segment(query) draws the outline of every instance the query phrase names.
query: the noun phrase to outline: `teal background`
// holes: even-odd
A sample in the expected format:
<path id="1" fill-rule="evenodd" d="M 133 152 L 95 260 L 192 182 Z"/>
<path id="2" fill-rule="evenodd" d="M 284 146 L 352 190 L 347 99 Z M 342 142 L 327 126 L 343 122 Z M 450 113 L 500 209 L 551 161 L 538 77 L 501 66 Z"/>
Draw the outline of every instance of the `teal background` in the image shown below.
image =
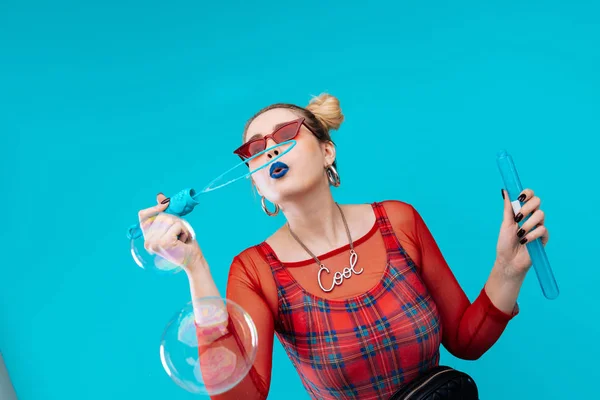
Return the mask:
<path id="1" fill-rule="evenodd" d="M 502 211 L 501 180 L 495 164 L 495 152 L 504 147 L 513 155 L 523 183 L 541 197 L 552 239 L 546 250 L 562 292 L 555 302 L 544 299 L 532 270 L 520 295 L 521 314 L 511 322 L 498 343 L 477 362 L 456 360 L 443 349 L 442 361 L 473 374 L 480 387 L 482 400 L 583 398 L 597 392 L 598 337 L 597 289 L 600 276 L 596 254 L 599 221 L 597 145 L 600 128 L 600 32 L 597 1 L 382 2 L 259 2 L 82 2 L 4 1 L 0 6 L 0 148 L 2 219 L 0 277 L 0 347 L 20 399 L 192 399 L 163 372 L 157 349 L 166 322 L 190 299 L 185 276 L 159 277 L 139 269 L 131 259 L 125 233 L 139 209 L 154 204 L 158 190 L 170 195 L 185 187 L 200 187 L 238 160 L 230 152 L 239 145 L 244 121 L 262 106 L 281 101 L 305 105 L 312 95 L 327 91 L 339 97 L 347 119 L 336 136 L 342 185 L 334 195 L 342 203 L 397 199 L 413 204 L 429 225 L 446 258 L 471 300 L 476 297 L 491 269 Z M 284 222 L 264 216 L 246 181 L 206 195 L 190 218 L 222 291 L 233 255 L 258 242 Z M 270 399 L 308 399 L 295 371 L 276 341 Z"/>

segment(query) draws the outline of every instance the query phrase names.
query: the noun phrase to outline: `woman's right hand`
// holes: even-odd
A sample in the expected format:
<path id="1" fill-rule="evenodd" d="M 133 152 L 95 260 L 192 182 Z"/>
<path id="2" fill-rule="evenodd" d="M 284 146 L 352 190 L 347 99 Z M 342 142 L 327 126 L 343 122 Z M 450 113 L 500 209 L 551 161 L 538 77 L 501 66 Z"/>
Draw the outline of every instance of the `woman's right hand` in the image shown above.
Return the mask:
<path id="1" fill-rule="evenodd" d="M 191 230 L 191 226 L 180 218 L 174 215 L 164 213 L 169 204 L 167 198 L 161 192 L 157 196 L 157 205 L 146 209 L 140 210 L 138 214 L 144 238 L 144 247 L 150 254 L 156 254 L 170 262 L 181 267 L 188 273 L 195 268 L 202 264 L 204 259 L 202 252 Z"/>

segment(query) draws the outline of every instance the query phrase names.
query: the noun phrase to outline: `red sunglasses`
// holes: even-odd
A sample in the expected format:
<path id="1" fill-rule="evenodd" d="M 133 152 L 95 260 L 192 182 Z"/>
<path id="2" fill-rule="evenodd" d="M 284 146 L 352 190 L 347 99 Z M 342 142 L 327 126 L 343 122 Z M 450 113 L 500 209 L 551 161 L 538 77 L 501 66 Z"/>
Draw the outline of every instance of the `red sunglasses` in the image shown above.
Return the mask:
<path id="1" fill-rule="evenodd" d="M 250 158 L 263 151 L 267 148 L 267 141 L 270 137 L 275 143 L 279 144 L 293 139 L 298 135 L 300 128 L 304 123 L 305 118 L 300 118 L 293 121 L 283 123 L 277 126 L 276 127 L 273 133 L 260 137 L 255 138 L 245 143 L 234 151 L 234 154 L 237 154 L 243 160 Z M 309 130 L 311 129 L 305 125 Z"/>

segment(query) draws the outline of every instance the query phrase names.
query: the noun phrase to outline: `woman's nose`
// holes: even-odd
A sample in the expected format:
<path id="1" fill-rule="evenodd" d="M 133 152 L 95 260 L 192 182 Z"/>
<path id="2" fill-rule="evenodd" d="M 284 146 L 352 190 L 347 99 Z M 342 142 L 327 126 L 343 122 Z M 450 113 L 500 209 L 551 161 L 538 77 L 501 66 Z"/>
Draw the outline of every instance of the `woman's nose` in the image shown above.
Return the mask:
<path id="1" fill-rule="evenodd" d="M 280 153 L 278 146 L 267 152 L 267 157 L 270 159 L 279 155 Z M 273 147 L 277 145 L 278 144 L 271 139 L 270 137 L 267 141 L 267 148 L 269 148 Z"/>
<path id="2" fill-rule="evenodd" d="M 272 158 L 279 155 L 280 154 L 279 150 L 275 149 L 271 150 L 273 151 L 267 152 L 269 153 L 267 155 L 270 160 Z"/>

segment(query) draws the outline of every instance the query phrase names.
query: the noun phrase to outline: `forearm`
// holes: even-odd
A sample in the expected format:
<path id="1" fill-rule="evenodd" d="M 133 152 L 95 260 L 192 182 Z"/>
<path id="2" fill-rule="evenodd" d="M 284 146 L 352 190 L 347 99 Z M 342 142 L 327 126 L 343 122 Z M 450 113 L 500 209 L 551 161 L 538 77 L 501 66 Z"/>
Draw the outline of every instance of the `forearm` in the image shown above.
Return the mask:
<path id="1" fill-rule="evenodd" d="M 192 298 L 195 299 L 203 297 L 220 297 L 220 295 L 213 278 L 208 264 L 204 258 L 197 261 L 186 270 L 190 286 L 190 290 Z"/>
<path id="2" fill-rule="evenodd" d="M 198 346 L 199 366 L 203 376 L 204 384 L 209 391 L 219 391 L 218 377 L 221 369 L 220 360 L 243 359 L 244 349 L 238 345 L 239 339 L 235 330 L 231 330 L 234 325 L 229 317 L 226 306 L 220 295 L 206 261 L 202 258 L 196 261 L 186 269 L 190 288 Z M 231 395 L 225 395 L 222 399 L 231 399 Z"/>
<path id="3" fill-rule="evenodd" d="M 496 262 L 489 276 L 488 281 L 475 300 L 471 302 L 455 277 L 443 256 L 433 237 L 421 217 L 413 208 L 415 228 L 411 228 L 416 234 L 419 251 L 422 277 L 437 306 L 442 321 L 443 343 L 448 350 L 456 357 L 473 360 L 479 358 L 495 343 L 518 310 L 515 307 L 517 299 L 523 279 L 515 278 L 511 279 L 503 274 L 503 266 Z"/>
<path id="4" fill-rule="evenodd" d="M 494 264 L 487 283 L 473 303 L 470 302 L 458 284 L 448 272 L 446 279 L 442 279 L 443 285 L 429 285 L 434 290 L 432 293 L 437 301 L 444 325 L 444 345 L 454 356 L 464 359 L 474 360 L 482 356 L 499 338 L 509 322 L 518 310 L 515 306 L 523 279 L 519 278 L 512 278 L 505 276 L 501 265 Z M 443 299 L 453 299 L 450 303 Z"/>
<path id="5" fill-rule="evenodd" d="M 248 336 L 248 329 L 245 325 L 245 321 L 233 310 L 225 305 L 225 299 L 220 293 L 210 272 L 208 264 L 203 259 L 186 270 L 188 277 L 191 296 L 193 301 L 197 335 L 199 364 L 203 379 L 203 383 L 208 391 L 212 400 L 232 400 L 242 398 L 252 400 L 263 400 L 267 398 L 269 386 L 269 380 L 260 375 L 254 364 L 257 360 L 248 358 L 252 351 Z M 263 337 L 261 347 L 267 347 L 272 350 L 273 324 L 271 320 L 267 323 L 257 324 L 256 328 Z M 237 370 L 249 369 L 247 374 L 238 384 L 235 374 L 229 377 L 222 374 L 230 374 L 231 363 L 235 364 Z M 230 386 L 234 387 L 216 396 L 225 388 Z M 255 320 L 261 321 L 260 315 L 253 314 Z M 253 304 L 252 297 L 248 295 L 249 304 Z M 270 359 L 261 361 L 270 365 Z M 202 301 L 209 296 L 213 299 Z M 264 329 L 270 331 L 265 334 Z M 233 292 L 233 298 L 237 297 Z"/>
<path id="6" fill-rule="evenodd" d="M 493 267 L 485 287 L 485 291 L 493 305 L 501 311 L 507 314 L 512 314 L 515 308 L 520 290 L 523 284 L 525 277 L 524 275 L 514 276 L 506 276 L 505 269 L 497 260 Z"/>
<path id="7" fill-rule="evenodd" d="M 189 283 L 191 297 L 193 301 L 195 318 L 197 323 L 202 323 L 202 316 L 198 307 L 195 301 L 199 299 L 208 297 L 221 298 L 221 296 L 212 276 L 208 264 L 204 258 L 200 259 L 186 271 Z"/>

